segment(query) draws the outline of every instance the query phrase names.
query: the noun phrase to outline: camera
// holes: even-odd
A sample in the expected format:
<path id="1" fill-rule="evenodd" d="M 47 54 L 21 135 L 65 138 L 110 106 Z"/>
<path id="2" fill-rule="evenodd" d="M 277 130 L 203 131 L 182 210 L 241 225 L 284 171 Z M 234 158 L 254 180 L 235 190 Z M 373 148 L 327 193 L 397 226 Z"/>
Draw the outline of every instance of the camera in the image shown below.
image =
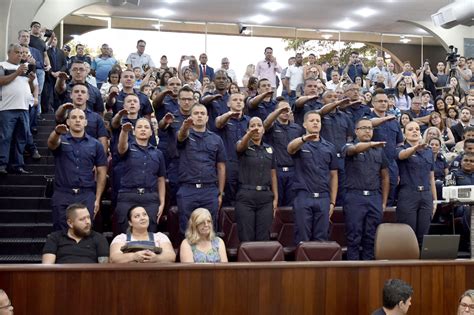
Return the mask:
<path id="1" fill-rule="evenodd" d="M 27 72 L 23 75 L 25 76 L 27 76 L 32 72 L 36 72 L 36 66 L 35 64 L 27 63 L 26 61 L 22 61 L 19 63 L 23 64 L 27 64 L 28 68 Z"/>
<path id="2" fill-rule="evenodd" d="M 446 62 L 450 64 L 452 69 L 454 67 L 457 65 L 458 59 L 460 56 L 458 53 L 458 48 L 456 48 L 452 45 L 450 46 L 449 47 L 450 51 L 447 53 Z"/>
<path id="3" fill-rule="evenodd" d="M 52 36 L 53 32 L 53 30 L 47 29 L 46 29 L 44 34 L 45 35 L 43 36 L 48 38 Z"/>

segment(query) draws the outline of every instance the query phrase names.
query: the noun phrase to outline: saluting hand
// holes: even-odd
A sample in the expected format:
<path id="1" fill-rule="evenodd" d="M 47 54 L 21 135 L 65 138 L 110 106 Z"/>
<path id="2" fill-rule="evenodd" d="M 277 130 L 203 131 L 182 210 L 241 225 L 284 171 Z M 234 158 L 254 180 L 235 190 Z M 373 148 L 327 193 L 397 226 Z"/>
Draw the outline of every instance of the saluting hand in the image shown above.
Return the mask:
<path id="1" fill-rule="evenodd" d="M 124 109 L 123 109 L 119 111 L 118 114 L 120 117 L 123 117 L 129 114 L 128 110 Z"/>
<path id="2" fill-rule="evenodd" d="M 74 109 L 74 105 L 71 103 L 66 103 L 62 105 L 63 109 L 66 110 L 70 110 Z"/>
<path id="3" fill-rule="evenodd" d="M 279 114 L 286 114 L 290 112 L 291 110 L 290 106 L 288 105 L 286 105 L 281 107 L 277 110 L 279 110 Z"/>
<path id="4" fill-rule="evenodd" d="M 305 134 L 307 135 L 303 135 L 304 140 L 305 142 L 310 141 L 314 141 L 318 139 L 318 135 L 316 134 Z"/>
<path id="5" fill-rule="evenodd" d="M 371 147 L 378 148 L 383 148 L 386 144 L 386 142 L 384 141 L 371 141 Z"/>
<path id="6" fill-rule="evenodd" d="M 262 94 L 266 97 L 268 97 L 273 95 L 273 91 L 269 91 Z"/>
<path id="7" fill-rule="evenodd" d="M 386 121 L 390 121 L 396 119 L 396 116 L 394 115 L 388 115 L 384 118 L 386 118 Z"/>
<path id="8" fill-rule="evenodd" d="M 168 112 L 163 118 L 164 123 L 168 125 L 173 123 L 175 117 L 174 116 L 174 115 Z"/>
<path id="9" fill-rule="evenodd" d="M 337 101 L 337 106 L 341 108 L 345 108 L 350 106 L 352 105 L 350 100 L 348 98 L 344 98 L 344 99 Z"/>
<path id="10" fill-rule="evenodd" d="M 60 124 L 55 127 L 55 132 L 62 135 L 66 134 L 68 132 L 68 128 L 67 125 L 63 124 Z"/>
<path id="11" fill-rule="evenodd" d="M 415 146 L 414 147 L 416 151 L 420 151 L 426 149 L 428 145 L 427 143 L 420 143 Z"/>
<path id="12" fill-rule="evenodd" d="M 212 96 L 211 99 L 212 101 L 220 99 L 222 99 L 222 95 L 218 94 L 216 94 Z"/>
<path id="13" fill-rule="evenodd" d="M 127 132 L 127 133 L 133 130 L 133 125 L 129 122 L 125 123 L 122 126 L 122 131 Z"/>
<path id="14" fill-rule="evenodd" d="M 63 80 L 64 80 L 64 81 L 68 79 L 68 77 L 67 73 L 63 72 L 59 72 L 58 75 L 58 79 Z"/>
<path id="15" fill-rule="evenodd" d="M 238 119 L 240 117 L 240 113 L 238 112 L 233 112 L 231 111 L 229 115 L 230 118 Z"/>
<path id="16" fill-rule="evenodd" d="M 194 124 L 193 119 L 192 117 L 190 117 L 186 118 L 183 122 L 183 127 L 187 128 L 191 128 Z"/>
<path id="17" fill-rule="evenodd" d="M 248 134 L 252 136 L 255 135 L 257 135 L 259 132 L 259 128 L 257 127 L 253 127 L 255 128 L 249 129 Z"/>

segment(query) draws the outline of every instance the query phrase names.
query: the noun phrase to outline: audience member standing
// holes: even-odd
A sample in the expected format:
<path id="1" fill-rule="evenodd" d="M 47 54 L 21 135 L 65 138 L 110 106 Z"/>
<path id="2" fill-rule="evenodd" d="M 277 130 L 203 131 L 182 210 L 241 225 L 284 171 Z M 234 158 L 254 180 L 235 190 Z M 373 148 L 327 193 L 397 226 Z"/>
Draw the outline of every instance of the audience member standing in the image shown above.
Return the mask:
<path id="1" fill-rule="evenodd" d="M 6 175 L 9 171 L 15 173 L 23 174 L 28 173 L 24 168 L 24 163 L 23 154 L 27 140 L 29 125 L 29 100 L 34 90 L 34 81 L 36 77 L 34 71 L 28 73 L 28 64 L 20 64 L 22 47 L 18 44 L 10 44 L 8 48 L 8 59 L 0 64 L 0 85 L 2 97 L 0 99 L 0 139 L 0 175 Z"/>
<path id="2" fill-rule="evenodd" d="M 265 59 L 257 63 L 255 71 L 255 74 L 259 80 L 263 79 L 267 79 L 269 81 L 274 92 L 276 92 L 277 86 L 277 73 L 281 73 L 283 68 L 278 64 L 276 59 L 273 55 L 273 49 L 270 47 L 266 47 L 264 51 Z"/>

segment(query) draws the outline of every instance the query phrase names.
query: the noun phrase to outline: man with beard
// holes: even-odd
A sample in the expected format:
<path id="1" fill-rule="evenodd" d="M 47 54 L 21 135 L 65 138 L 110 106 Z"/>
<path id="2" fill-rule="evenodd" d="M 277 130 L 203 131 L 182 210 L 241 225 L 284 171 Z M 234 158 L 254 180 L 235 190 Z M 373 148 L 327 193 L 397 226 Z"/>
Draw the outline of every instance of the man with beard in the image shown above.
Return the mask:
<path id="1" fill-rule="evenodd" d="M 109 246 L 105 237 L 101 234 L 91 230 L 91 218 L 88 209 L 84 204 L 75 203 L 68 206 L 66 210 L 67 223 L 68 227 L 68 231 L 57 231 L 49 234 L 43 249 L 42 264 L 82 263 L 108 263 L 109 258 Z"/>
<path id="2" fill-rule="evenodd" d="M 67 121 L 67 126 L 63 124 L 57 125 L 48 138 L 48 148 L 52 151 L 55 158 L 55 190 L 52 198 L 53 218 L 53 228 L 57 230 L 61 229 L 66 231 L 66 208 L 72 203 L 84 203 L 90 212 L 90 217 L 95 217 L 99 210 L 101 197 L 105 187 L 107 168 L 107 159 L 102 144 L 96 139 L 86 134 L 85 129 L 87 122 L 85 112 L 77 108 L 70 111 Z"/>

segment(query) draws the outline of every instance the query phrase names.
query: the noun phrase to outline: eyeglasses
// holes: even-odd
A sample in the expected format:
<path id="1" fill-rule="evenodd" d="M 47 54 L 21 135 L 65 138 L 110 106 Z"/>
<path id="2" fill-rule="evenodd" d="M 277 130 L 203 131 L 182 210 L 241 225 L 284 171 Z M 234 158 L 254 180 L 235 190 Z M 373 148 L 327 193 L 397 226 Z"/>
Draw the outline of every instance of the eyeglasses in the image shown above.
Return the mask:
<path id="1" fill-rule="evenodd" d="M 187 102 L 185 101 L 190 102 L 194 101 L 194 98 L 180 98 L 180 100 Z"/>
<path id="2" fill-rule="evenodd" d="M 467 163 L 474 163 L 474 160 L 468 159 L 463 159 L 462 162 Z M 471 305 L 474 310 L 474 304 L 471 304 Z"/>
<path id="3" fill-rule="evenodd" d="M 472 314 L 474 311 L 474 304 L 460 303 L 459 306 L 461 308 L 465 310 L 465 309 L 469 309 L 469 310 Z"/>
<path id="4" fill-rule="evenodd" d="M 373 127 L 365 126 L 363 127 L 359 127 L 355 129 L 357 130 L 368 131 L 372 131 L 374 128 Z"/>
<path id="5" fill-rule="evenodd" d="M 84 72 L 87 71 L 83 68 L 72 68 L 71 71 L 76 72 Z"/>

